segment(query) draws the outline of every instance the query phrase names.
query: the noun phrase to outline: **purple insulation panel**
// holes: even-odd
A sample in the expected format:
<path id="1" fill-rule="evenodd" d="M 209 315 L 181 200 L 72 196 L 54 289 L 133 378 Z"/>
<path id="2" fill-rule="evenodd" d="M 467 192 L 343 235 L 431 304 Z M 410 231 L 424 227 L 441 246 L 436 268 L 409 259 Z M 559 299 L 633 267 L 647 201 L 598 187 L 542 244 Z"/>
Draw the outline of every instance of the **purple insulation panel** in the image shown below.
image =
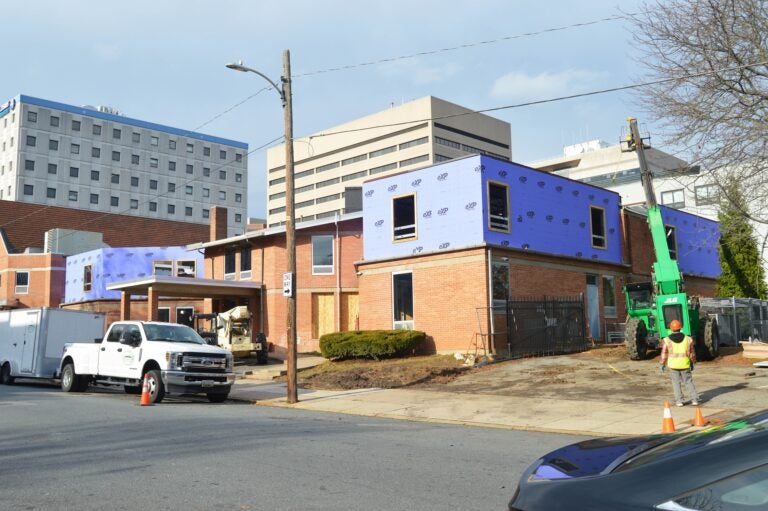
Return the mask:
<path id="1" fill-rule="evenodd" d="M 620 215 L 620 197 L 617 193 L 511 163 L 480 156 L 482 163 L 483 212 L 484 239 L 490 244 L 529 251 L 603 262 L 622 263 Z M 488 214 L 489 186 L 507 188 L 509 199 L 509 220 L 507 229 L 493 229 Z"/>
<path id="2" fill-rule="evenodd" d="M 717 249 L 720 237 L 720 226 L 718 222 L 674 209 L 661 206 L 661 213 L 664 224 L 674 226 L 676 243 L 678 265 L 681 272 L 685 275 L 693 275 L 714 278 L 720 276 L 720 263 Z"/>

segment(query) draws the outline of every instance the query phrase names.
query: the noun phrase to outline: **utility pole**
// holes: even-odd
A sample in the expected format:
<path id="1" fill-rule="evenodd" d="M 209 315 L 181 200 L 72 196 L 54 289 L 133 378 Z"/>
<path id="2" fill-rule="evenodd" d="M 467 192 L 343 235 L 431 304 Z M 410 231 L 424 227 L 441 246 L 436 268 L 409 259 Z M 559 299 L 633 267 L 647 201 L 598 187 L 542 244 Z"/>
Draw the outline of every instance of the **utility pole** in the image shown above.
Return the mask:
<path id="1" fill-rule="evenodd" d="M 290 53 L 286 48 L 283 53 L 283 62 L 282 91 L 284 107 L 285 142 L 286 224 L 286 246 L 287 272 L 290 276 L 290 283 L 291 287 L 287 302 L 287 403 L 293 404 L 298 402 L 297 385 L 297 370 L 296 295 L 296 257 L 295 234 L 295 204 L 293 128 Z"/>

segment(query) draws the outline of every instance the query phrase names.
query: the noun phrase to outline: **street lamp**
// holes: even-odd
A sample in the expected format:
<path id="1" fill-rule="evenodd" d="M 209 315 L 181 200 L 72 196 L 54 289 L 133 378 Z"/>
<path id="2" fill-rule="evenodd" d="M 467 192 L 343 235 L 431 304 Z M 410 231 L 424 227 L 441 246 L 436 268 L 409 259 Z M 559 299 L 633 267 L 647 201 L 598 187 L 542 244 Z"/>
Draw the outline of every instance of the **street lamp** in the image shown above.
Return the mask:
<path id="1" fill-rule="evenodd" d="M 261 72 L 245 66 L 241 62 L 226 64 L 227 68 L 243 72 L 252 72 L 263 78 L 277 91 L 281 98 L 284 114 L 286 209 L 286 237 L 287 271 L 283 279 L 283 293 L 287 300 L 287 401 L 290 405 L 298 402 L 297 389 L 297 368 L 296 364 L 297 354 L 296 313 L 296 261 L 295 238 L 295 211 L 293 131 L 290 56 L 289 50 L 283 50 L 283 74 L 280 79 L 280 86 Z"/>

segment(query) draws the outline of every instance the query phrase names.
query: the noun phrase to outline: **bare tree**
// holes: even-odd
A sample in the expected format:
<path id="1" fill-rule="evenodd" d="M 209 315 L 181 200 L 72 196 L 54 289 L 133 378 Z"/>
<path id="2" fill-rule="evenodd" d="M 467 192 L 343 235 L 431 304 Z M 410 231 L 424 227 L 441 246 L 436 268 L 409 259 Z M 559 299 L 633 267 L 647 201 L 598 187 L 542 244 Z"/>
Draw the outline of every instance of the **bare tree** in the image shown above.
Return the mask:
<path id="1" fill-rule="evenodd" d="M 740 207 L 744 216 L 759 224 L 768 224 L 768 0 L 668 0 L 645 4 L 639 13 L 629 15 L 635 26 L 635 40 L 642 55 L 642 62 L 651 80 L 667 80 L 641 91 L 643 104 L 663 127 L 665 136 L 672 145 L 690 149 L 694 159 L 714 182 L 721 184 L 721 192 L 727 201 L 727 179 L 734 179 L 741 184 L 744 196 Z"/>

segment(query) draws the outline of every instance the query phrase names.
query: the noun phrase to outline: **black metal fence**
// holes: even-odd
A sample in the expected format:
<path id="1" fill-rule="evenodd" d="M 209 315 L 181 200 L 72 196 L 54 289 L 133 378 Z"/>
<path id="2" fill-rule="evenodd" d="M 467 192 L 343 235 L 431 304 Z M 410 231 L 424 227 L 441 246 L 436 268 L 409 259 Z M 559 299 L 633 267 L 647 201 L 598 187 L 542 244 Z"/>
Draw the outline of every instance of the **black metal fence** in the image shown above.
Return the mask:
<path id="1" fill-rule="evenodd" d="M 513 298 L 507 301 L 505 305 L 493 307 L 494 332 L 493 340 L 496 353 L 502 354 L 506 353 L 511 358 L 551 355 L 584 351 L 590 346 L 586 337 L 584 295 L 573 296 L 553 297 L 546 296 Z"/>

